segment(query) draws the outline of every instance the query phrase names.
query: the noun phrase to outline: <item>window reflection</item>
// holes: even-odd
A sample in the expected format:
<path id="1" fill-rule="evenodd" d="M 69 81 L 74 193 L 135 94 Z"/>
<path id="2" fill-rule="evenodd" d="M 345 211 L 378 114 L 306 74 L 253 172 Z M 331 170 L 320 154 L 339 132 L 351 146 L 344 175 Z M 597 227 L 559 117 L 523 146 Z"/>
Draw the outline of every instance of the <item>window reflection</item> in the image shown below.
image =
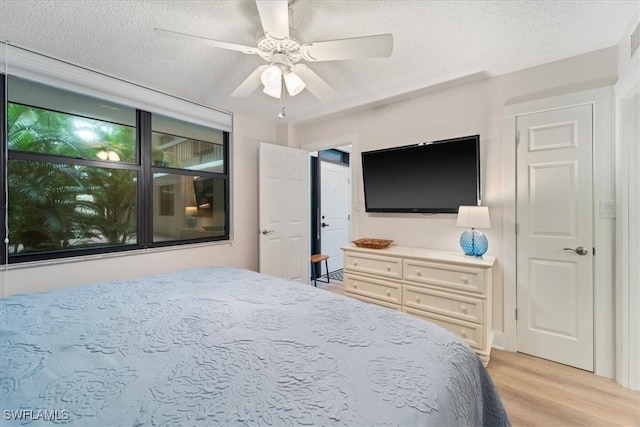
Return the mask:
<path id="1" fill-rule="evenodd" d="M 154 242 L 224 236 L 227 234 L 225 212 L 225 179 L 217 178 L 160 173 L 154 173 L 154 205 L 153 236 Z M 163 206 L 170 203 L 175 207 L 173 216 L 163 215 L 164 210 Z M 165 191 L 168 186 L 172 186 L 173 192 Z M 166 198 L 172 197 L 171 202 Z"/>
<path id="2" fill-rule="evenodd" d="M 215 129 L 181 121 L 157 114 L 153 114 L 152 119 L 152 165 L 156 167 L 168 167 L 211 172 L 220 173 L 225 173 L 224 160 L 224 132 Z"/>

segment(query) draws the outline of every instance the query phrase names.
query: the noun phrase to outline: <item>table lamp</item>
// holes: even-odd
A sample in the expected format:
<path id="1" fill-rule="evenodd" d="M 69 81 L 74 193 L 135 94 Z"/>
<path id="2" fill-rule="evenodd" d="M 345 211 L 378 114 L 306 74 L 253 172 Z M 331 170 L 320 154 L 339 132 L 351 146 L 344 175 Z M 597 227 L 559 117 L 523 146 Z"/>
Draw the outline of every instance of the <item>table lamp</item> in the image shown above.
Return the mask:
<path id="1" fill-rule="evenodd" d="M 194 228 L 197 224 L 197 220 L 196 216 L 198 212 L 198 208 L 194 206 L 189 206 L 185 208 L 185 214 L 188 228 Z"/>
<path id="2" fill-rule="evenodd" d="M 470 229 L 463 232 L 460 238 L 460 245 L 466 255 L 480 257 L 485 254 L 488 248 L 488 242 L 486 236 L 475 228 L 490 228 L 490 220 L 488 207 L 484 206 L 460 206 L 458 212 L 456 225 L 462 227 L 469 227 Z"/>

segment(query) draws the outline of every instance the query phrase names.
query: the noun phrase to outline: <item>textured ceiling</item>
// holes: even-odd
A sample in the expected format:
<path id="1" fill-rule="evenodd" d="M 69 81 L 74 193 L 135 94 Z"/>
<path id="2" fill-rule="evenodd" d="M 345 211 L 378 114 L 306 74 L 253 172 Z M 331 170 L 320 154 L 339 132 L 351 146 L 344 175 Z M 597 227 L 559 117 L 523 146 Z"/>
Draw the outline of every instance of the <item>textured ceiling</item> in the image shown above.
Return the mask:
<path id="1" fill-rule="evenodd" d="M 393 97 L 401 94 L 473 75 L 496 75 L 615 45 L 619 42 L 624 30 L 640 8 L 640 2 L 616 0 L 602 1 L 503 1 L 295 0 L 290 5 L 290 22 L 306 42 L 337 39 L 384 33 L 394 34 L 394 53 L 388 58 L 310 63 L 310 67 L 339 93 L 338 99 L 325 105 L 306 91 L 285 101 L 288 122 L 305 120 Z M 254 0 L 214 0 L 206 1 L 0 0 L 0 40 L 196 102 L 277 122 L 280 102 L 257 90 L 247 98 L 232 98 L 228 95 L 258 66 L 264 63 L 259 57 L 155 36 L 152 28 L 162 28 L 240 44 L 253 46 L 261 26 Z"/>

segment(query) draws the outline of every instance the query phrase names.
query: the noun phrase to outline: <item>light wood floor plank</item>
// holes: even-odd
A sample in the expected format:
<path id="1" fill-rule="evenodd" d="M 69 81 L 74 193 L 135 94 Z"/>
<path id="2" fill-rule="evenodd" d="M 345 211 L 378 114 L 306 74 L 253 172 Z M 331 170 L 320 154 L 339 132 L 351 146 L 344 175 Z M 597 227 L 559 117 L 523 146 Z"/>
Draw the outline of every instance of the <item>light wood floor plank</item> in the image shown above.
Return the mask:
<path id="1" fill-rule="evenodd" d="M 600 425 L 608 420 L 619 418 L 623 425 L 631 425 L 634 420 L 631 416 L 625 418 L 625 414 L 633 414 L 638 408 L 637 394 L 635 400 L 624 397 L 633 397 L 612 381 L 577 369 L 517 353 L 501 352 L 497 349 L 492 355 L 489 370 L 496 381 L 506 385 L 515 383 L 520 385 L 520 395 L 534 398 L 539 396 L 551 405 L 561 402 L 562 410 L 575 410 L 597 420 L 596 425 Z M 595 391 L 598 397 L 594 398 Z"/>
<path id="2" fill-rule="evenodd" d="M 620 387 L 611 380 L 585 371 L 523 354 L 493 349 L 488 368 L 514 426 L 547 426 L 551 425 L 574 426 L 615 426 L 636 427 L 640 426 L 640 393 Z"/>

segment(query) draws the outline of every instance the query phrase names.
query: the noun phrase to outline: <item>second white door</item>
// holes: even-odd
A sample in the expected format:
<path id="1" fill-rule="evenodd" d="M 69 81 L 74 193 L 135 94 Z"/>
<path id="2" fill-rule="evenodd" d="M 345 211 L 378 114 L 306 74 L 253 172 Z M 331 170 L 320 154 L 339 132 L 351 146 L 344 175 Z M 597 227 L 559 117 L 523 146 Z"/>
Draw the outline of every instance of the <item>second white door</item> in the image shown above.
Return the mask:
<path id="1" fill-rule="evenodd" d="M 324 161 L 320 161 L 321 185 L 321 216 L 320 220 L 321 240 L 321 252 L 329 256 L 328 264 L 330 273 L 343 268 L 343 257 L 341 247 L 349 242 L 350 169 L 348 166 Z"/>
<path id="2" fill-rule="evenodd" d="M 594 316 L 593 303 L 593 230 L 592 160 L 593 154 L 592 105 L 588 104 L 525 115 L 517 117 L 518 146 L 517 153 L 517 321 L 518 351 L 587 370 L 593 371 Z"/>

